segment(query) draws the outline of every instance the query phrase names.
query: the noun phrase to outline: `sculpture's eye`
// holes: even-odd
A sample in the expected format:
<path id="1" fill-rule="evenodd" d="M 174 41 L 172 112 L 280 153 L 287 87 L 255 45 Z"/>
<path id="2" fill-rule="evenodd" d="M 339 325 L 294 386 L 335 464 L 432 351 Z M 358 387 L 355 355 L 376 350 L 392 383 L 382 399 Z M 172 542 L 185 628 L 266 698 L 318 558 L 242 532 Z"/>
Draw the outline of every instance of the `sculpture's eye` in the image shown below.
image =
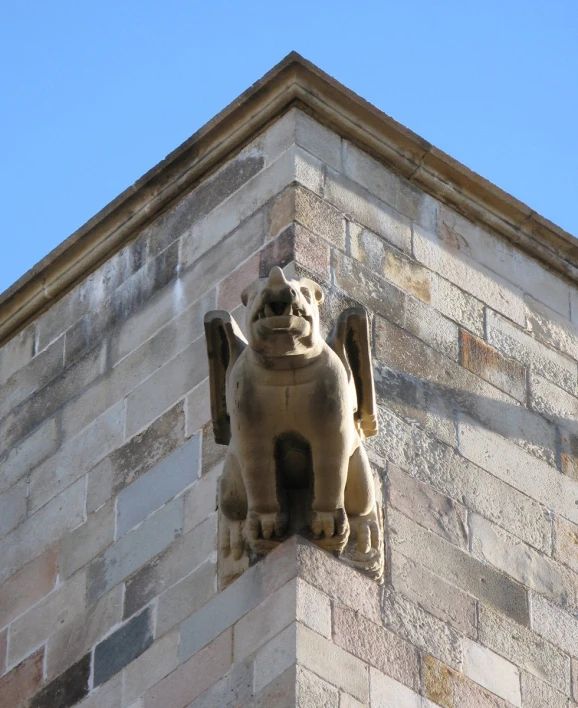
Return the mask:
<path id="1" fill-rule="evenodd" d="M 308 303 L 311 303 L 311 292 L 307 287 L 303 287 L 302 286 L 301 291 Z"/>

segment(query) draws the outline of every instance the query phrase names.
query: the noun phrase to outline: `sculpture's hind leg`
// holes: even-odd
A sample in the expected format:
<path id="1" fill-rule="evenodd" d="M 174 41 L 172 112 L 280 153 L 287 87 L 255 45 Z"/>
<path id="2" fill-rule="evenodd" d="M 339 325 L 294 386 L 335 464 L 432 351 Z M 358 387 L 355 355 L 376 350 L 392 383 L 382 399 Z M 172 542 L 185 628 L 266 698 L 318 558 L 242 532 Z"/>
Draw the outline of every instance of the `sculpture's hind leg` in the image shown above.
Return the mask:
<path id="1" fill-rule="evenodd" d="M 373 475 L 371 469 L 365 450 L 361 444 L 360 444 L 351 456 L 349 462 L 346 486 L 345 487 L 345 508 L 348 516 L 354 515 L 356 516 L 368 514 L 375 504 L 375 492 Z"/>
<path id="2" fill-rule="evenodd" d="M 236 561 L 243 555 L 244 546 L 243 525 L 247 515 L 247 496 L 238 461 L 233 451 L 229 449 L 226 456 L 222 475 L 220 479 L 219 492 L 219 506 L 223 516 L 220 532 L 220 545 L 222 553 L 226 557 L 231 553 Z"/>
<path id="3" fill-rule="evenodd" d="M 347 482 L 345 490 L 345 506 L 349 519 L 352 541 L 345 555 L 346 559 L 354 565 L 372 574 L 377 578 L 382 577 L 384 549 L 383 551 L 380 511 L 376 502 L 375 483 L 372 471 L 364 447 L 360 445 L 350 458 Z"/>

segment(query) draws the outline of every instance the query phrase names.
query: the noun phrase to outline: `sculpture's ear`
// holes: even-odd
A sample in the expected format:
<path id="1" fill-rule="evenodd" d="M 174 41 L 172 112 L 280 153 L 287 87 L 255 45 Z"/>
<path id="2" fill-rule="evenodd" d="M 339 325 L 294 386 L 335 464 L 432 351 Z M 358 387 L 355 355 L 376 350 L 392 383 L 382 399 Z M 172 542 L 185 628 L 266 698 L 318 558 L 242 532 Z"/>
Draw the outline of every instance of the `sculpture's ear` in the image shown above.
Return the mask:
<path id="1" fill-rule="evenodd" d="M 305 297 L 309 301 L 308 293 L 313 295 L 318 305 L 322 304 L 324 300 L 324 294 L 322 289 L 317 283 L 310 279 L 305 278 L 300 281 L 300 288 Z"/>
<path id="2" fill-rule="evenodd" d="M 257 291 L 260 284 L 260 280 L 256 280 L 251 283 L 245 287 L 241 294 L 241 301 L 244 306 L 247 306 L 249 300 L 253 298 Z"/>

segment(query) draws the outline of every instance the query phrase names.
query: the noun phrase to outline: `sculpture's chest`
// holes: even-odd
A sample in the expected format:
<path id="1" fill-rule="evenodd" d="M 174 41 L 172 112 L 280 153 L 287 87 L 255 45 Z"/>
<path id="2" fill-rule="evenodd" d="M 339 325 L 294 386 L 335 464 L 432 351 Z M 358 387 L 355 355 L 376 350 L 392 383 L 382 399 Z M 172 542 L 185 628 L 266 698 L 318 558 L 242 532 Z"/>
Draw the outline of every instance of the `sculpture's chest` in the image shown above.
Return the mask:
<path id="1" fill-rule="evenodd" d="M 294 370 L 284 371 L 270 371 L 255 367 L 243 362 L 233 369 L 227 390 L 227 403 L 232 419 L 257 426 L 259 430 L 272 429 L 279 431 L 290 429 L 299 430 L 303 427 L 311 426 L 313 420 L 318 421 L 323 418 L 328 424 L 333 418 L 338 422 L 351 412 L 351 403 L 349 393 L 349 383 L 345 372 L 321 360 L 318 364 Z"/>

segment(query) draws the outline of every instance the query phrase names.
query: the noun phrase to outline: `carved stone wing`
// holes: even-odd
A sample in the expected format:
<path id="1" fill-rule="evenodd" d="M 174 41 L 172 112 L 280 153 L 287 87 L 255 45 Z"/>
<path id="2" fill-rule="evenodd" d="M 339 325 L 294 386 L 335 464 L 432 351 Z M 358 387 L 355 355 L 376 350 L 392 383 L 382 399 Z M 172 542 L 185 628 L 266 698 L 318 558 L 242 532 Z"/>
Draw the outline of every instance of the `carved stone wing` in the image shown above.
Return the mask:
<path id="1" fill-rule="evenodd" d="M 334 327 L 327 340 L 328 343 L 341 359 L 347 369 L 351 371 L 357 395 L 357 409 L 355 417 L 362 437 L 366 438 L 376 435 L 378 431 L 377 414 L 369 337 L 369 326 L 367 312 L 362 307 L 353 307 L 343 311 L 337 320 Z"/>
<path id="2" fill-rule="evenodd" d="M 227 311 L 215 310 L 207 313 L 204 318 L 204 323 L 209 365 L 211 412 L 215 441 L 220 444 L 227 445 L 231 439 L 230 418 L 227 410 L 226 395 L 226 384 L 227 372 L 233 365 L 247 344 L 247 342 L 234 319 Z"/>

